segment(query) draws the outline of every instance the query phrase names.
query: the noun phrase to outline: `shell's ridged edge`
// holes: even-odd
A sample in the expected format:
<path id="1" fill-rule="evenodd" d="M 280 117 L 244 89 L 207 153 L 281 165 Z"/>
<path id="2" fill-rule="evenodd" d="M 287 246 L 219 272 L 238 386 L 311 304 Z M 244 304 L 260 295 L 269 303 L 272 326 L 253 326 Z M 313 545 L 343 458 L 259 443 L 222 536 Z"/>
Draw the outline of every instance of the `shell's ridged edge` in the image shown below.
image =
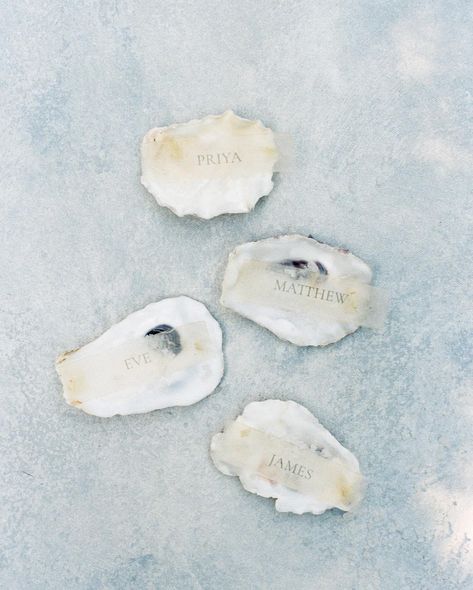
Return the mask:
<path id="1" fill-rule="evenodd" d="M 163 130 L 173 130 L 180 127 L 201 123 L 201 124 L 206 123 L 212 120 L 220 119 L 226 117 L 232 116 L 241 121 L 253 123 L 255 126 L 270 130 L 272 129 L 264 125 L 260 119 L 247 119 L 236 114 L 231 110 L 227 110 L 222 113 L 217 115 L 208 115 L 202 118 L 197 118 L 178 123 L 173 123 L 169 125 L 160 127 L 155 127 L 149 130 L 145 135 L 143 141 L 150 135 L 156 132 L 159 132 Z"/>

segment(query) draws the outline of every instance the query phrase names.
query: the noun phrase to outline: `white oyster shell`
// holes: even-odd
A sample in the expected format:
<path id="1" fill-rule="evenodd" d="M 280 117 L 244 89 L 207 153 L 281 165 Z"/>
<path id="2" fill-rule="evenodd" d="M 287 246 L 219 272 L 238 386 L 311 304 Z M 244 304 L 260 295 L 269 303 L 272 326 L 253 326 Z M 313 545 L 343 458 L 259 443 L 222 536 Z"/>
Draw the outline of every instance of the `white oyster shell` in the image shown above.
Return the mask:
<path id="1" fill-rule="evenodd" d="M 151 129 L 144 137 L 141 148 L 142 162 L 142 173 L 141 182 L 156 199 L 159 205 L 170 208 L 178 216 L 191 215 L 206 219 L 227 213 L 241 213 L 250 211 L 262 196 L 269 194 L 273 187 L 272 176 L 278 155 L 273 132 L 259 121 L 241 118 L 229 110 L 221 115 L 211 116 L 186 123 Z"/>
<path id="2" fill-rule="evenodd" d="M 229 256 L 222 287 L 221 304 L 265 327 L 281 338 L 300 346 L 317 346 L 330 344 L 355 331 L 361 324 L 358 314 L 345 313 L 345 306 L 340 313 L 333 304 L 314 298 L 314 294 L 323 293 L 324 281 L 327 285 L 344 284 L 357 285 L 358 291 L 362 287 L 368 289 L 373 274 L 367 264 L 346 250 L 336 248 L 301 235 L 288 235 L 241 244 Z M 276 289 L 287 281 L 285 290 L 297 288 L 297 293 L 281 296 Z M 313 281 L 320 281 L 318 293 L 303 284 Z"/>
<path id="3" fill-rule="evenodd" d="M 95 340 L 78 349 L 61 355 L 56 362 L 56 369 L 64 386 L 64 396 L 67 403 L 81 409 L 87 413 L 103 417 L 147 412 L 171 406 L 183 406 L 195 403 L 212 393 L 222 378 L 224 366 L 221 328 L 203 304 L 184 295 L 155 302 L 133 313 L 109 329 Z"/>
<path id="4" fill-rule="evenodd" d="M 218 470 L 227 475 L 238 476 L 243 487 L 248 491 L 264 497 L 276 499 L 275 508 L 280 512 L 292 512 L 298 514 L 309 512 L 317 515 L 335 507 L 345 511 L 351 511 L 362 498 L 364 486 L 357 459 L 332 436 L 306 408 L 293 401 L 267 400 L 249 404 L 235 421 L 227 425 L 224 431 L 213 436 L 210 449 L 211 458 Z"/>

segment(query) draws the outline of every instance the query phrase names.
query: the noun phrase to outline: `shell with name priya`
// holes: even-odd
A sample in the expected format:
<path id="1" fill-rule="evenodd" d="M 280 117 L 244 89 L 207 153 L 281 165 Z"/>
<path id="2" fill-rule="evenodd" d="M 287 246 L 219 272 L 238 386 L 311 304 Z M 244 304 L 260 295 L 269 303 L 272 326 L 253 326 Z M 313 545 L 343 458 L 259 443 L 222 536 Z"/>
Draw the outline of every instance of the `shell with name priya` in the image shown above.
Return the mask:
<path id="1" fill-rule="evenodd" d="M 239 117 L 230 110 L 222 114 L 184 123 L 151 129 L 144 137 L 141 148 L 142 164 L 141 182 L 155 198 L 158 204 L 169 208 L 178 216 L 190 215 L 206 219 L 229 213 L 242 213 L 250 211 L 262 196 L 269 194 L 273 187 L 272 176 L 280 157 L 274 132 L 257 120 L 250 120 Z"/>

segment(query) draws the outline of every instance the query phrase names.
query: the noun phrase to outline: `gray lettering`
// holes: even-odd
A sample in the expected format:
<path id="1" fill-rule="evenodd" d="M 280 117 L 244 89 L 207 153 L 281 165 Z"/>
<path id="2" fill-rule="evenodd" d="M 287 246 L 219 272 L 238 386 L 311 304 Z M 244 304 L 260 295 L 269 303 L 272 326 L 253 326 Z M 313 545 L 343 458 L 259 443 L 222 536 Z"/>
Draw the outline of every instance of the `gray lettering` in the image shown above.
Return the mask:
<path id="1" fill-rule="evenodd" d="M 136 356 L 130 357 L 124 360 L 125 365 L 128 370 L 141 366 L 144 364 L 148 364 L 152 362 L 151 358 L 150 353 L 146 352 L 147 353 L 142 353 Z"/>
<path id="2" fill-rule="evenodd" d="M 209 154 L 198 154 L 197 159 L 198 167 L 205 163 L 209 166 L 209 165 L 213 165 L 232 164 L 236 162 L 241 162 L 242 160 L 237 152 L 221 152 L 223 153 Z"/>
<path id="3" fill-rule="evenodd" d="M 285 469 L 286 471 L 290 471 L 293 473 L 295 473 L 295 470 L 297 467 L 298 466 L 297 463 L 292 466 L 290 460 L 287 460 L 286 466 Z"/>
<path id="4" fill-rule="evenodd" d="M 339 303 L 344 304 L 346 299 L 347 299 L 350 294 L 348 293 L 342 293 L 336 292 L 336 296 L 338 304 Z"/>
<path id="5" fill-rule="evenodd" d="M 278 279 L 276 279 L 276 284 L 274 290 L 277 290 L 285 292 L 286 290 L 286 281 L 280 283 Z"/>

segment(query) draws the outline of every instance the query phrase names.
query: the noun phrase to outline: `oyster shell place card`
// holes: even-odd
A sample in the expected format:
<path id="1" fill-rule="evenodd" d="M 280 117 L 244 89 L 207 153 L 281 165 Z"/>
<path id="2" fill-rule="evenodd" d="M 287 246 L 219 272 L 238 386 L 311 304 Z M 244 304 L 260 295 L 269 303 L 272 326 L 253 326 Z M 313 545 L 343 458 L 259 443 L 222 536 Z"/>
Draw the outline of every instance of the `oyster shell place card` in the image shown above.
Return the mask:
<path id="1" fill-rule="evenodd" d="M 261 402 L 253 402 L 246 406 L 243 413 L 225 427 L 224 431 L 213 436 L 210 448 L 211 457 L 217 469 L 226 475 L 238 476 L 243 487 L 250 492 L 264 497 L 276 499 L 275 505 L 276 511 L 283 512 L 322 514 L 326 509 L 337 508 L 344 511 L 353 510 L 363 497 L 363 480 L 357 459 L 333 437 L 305 407 L 293 401 L 268 400 Z"/>
<path id="2" fill-rule="evenodd" d="M 212 393 L 222 378 L 224 368 L 221 327 L 203 304 L 183 295 L 153 303 L 134 313 L 112 327 L 97 339 L 76 350 L 64 353 L 56 360 L 56 368 L 63 385 L 66 402 L 88 413 L 103 417 L 147 412 L 172 406 L 183 406 L 195 403 Z"/>
<path id="3" fill-rule="evenodd" d="M 230 110 L 222 114 L 184 123 L 151 129 L 144 137 L 141 148 L 142 166 L 141 182 L 155 198 L 159 205 L 168 207 L 178 216 L 191 215 L 206 219 L 228 213 L 242 213 L 250 211 L 261 197 L 270 193 L 273 187 L 272 177 L 281 159 L 280 150 L 276 143 L 276 136 L 270 128 L 266 127 L 258 120 L 249 120 L 238 116 Z"/>
<path id="4" fill-rule="evenodd" d="M 223 280 L 221 299 L 223 305 L 265 327 L 281 338 L 300 346 L 321 346 L 335 342 L 363 326 L 378 328 L 382 326 L 386 311 L 386 301 L 383 293 L 371 286 L 372 272 L 366 263 L 346 250 L 324 244 L 312 238 L 299 235 L 288 235 L 247 243 L 239 246 L 230 254 Z"/>

